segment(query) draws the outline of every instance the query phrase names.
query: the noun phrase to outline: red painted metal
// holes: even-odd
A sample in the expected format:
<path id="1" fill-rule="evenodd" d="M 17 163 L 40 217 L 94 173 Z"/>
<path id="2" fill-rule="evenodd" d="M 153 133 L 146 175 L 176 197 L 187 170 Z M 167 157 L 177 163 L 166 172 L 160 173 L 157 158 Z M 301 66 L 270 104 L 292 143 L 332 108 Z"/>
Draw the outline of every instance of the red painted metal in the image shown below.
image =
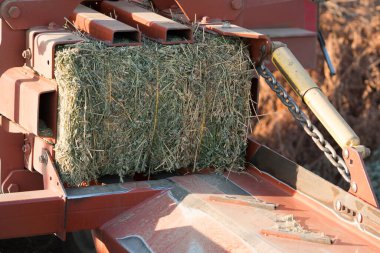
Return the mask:
<path id="1" fill-rule="evenodd" d="M 94 38 L 102 41 L 109 45 L 114 46 L 125 46 L 127 45 L 132 46 L 141 45 L 141 33 L 134 28 L 110 17 L 85 6 L 79 5 L 74 11 L 72 16 L 70 18 L 78 29 L 89 34 Z"/>
<path id="2" fill-rule="evenodd" d="M 154 6 L 160 10 L 162 10 L 174 8 L 179 8 L 175 1 L 176 0 L 153 0 L 152 3 L 153 1 Z"/>
<path id="3" fill-rule="evenodd" d="M 115 192 L 111 192 L 107 194 L 102 195 L 98 193 L 93 196 L 89 195 L 69 197 L 67 203 L 67 210 L 66 208 L 67 216 L 66 227 L 67 231 L 74 231 L 94 229 L 106 223 L 110 220 L 134 206 L 135 206 L 147 199 L 151 198 L 162 191 L 159 190 L 155 190 L 148 187 L 141 188 L 135 188 L 129 191 L 119 193 Z"/>
<path id="4" fill-rule="evenodd" d="M 102 13 L 116 13 L 117 19 L 136 28 L 149 38 L 157 41 L 163 44 L 168 44 L 193 43 L 193 37 L 191 29 L 186 26 L 147 10 L 132 3 L 125 1 L 102 1 L 99 8 Z"/>
<path id="5" fill-rule="evenodd" d="M 351 186 L 349 192 L 354 195 L 375 207 L 379 208 L 379 204 L 377 200 L 376 196 L 372 188 L 371 181 L 366 171 L 364 162 L 362 157 L 356 149 L 352 147 L 347 147 L 347 155 L 343 154 L 344 159 L 347 166 L 349 170 L 351 178 Z"/>
<path id="6" fill-rule="evenodd" d="M 30 69 L 19 67 L 21 68 L 11 68 L 2 75 L 0 79 L 0 113 L 9 119 L 19 124 L 29 132 L 39 136 L 39 120 L 54 121 L 54 124 L 47 125 L 56 133 L 56 109 L 49 115 L 42 115 L 44 105 L 50 108 L 57 108 L 57 87 L 55 82 L 43 78 L 37 75 Z M 48 100 L 48 104 L 41 104 L 41 97 L 46 94 L 52 97 Z"/>
<path id="7" fill-rule="evenodd" d="M 59 25 L 63 25 L 66 22 L 64 18 L 70 16 L 73 10 L 82 0 L 64 0 L 66 1 L 58 0 L 4 0 L 1 5 L 1 16 L 13 30 L 26 30 L 38 26 L 47 26 L 51 23 L 55 23 Z M 20 15 L 16 17 L 10 16 L 8 11 L 15 8 L 19 9 Z"/>
<path id="8" fill-rule="evenodd" d="M 243 1 L 241 0 L 223 0 L 219 1 L 207 0 L 176 0 L 176 2 L 190 21 L 201 21 L 203 17 L 208 17 L 212 19 L 218 19 L 230 22 L 239 26 L 251 29 L 256 28 L 304 28 L 302 29 L 313 28 L 314 32 L 317 21 L 316 17 L 317 11 L 317 7 L 315 3 L 312 3 L 308 0 L 286 0 L 272 1 L 250 0 Z M 310 24 L 314 23 L 314 27 Z"/>
<path id="9" fill-rule="evenodd" d="M 41 174 L 37 172 L 33 172 L 23 169 L 19 170 L 15 170 L 11 171 L 7 177 L 6 177 L 1 185 L 1 189 L 3 193 L 24 192 L 28 191 L 43 190 L 43 179 Z"/>
<path id="10" fill-rule="evenodd" d="M 21 150 L 24 143 L 24 134 L 17 132 L 13 132 L 9 130 L 9 125 L 11 124 L 8 119 L 0 115 L 0 182 L 1 186 L 4 182 L 4 179 L 8 177 L 12 170 L 16 170 L 23 169 L 24 165 L 23 155 Z"/>
<path id="11" fill-rule="evenodd" d="M 57 0 L 6 0 L 1 2 L 0 17 L 0 35 L 1 39 L 0 54 L 3 59 L 8 59 L 0 61 L 0 76 L 8 69 L 14 67 L 20 67 L 24 64 L 25 60 L 22 56 L 23 51 L 27 49 L 25 46 L 26 36 L 25 31 L 30 28 L 40 26 L 46 26 L 51 23 L 55 23 L 61 25 L 65 23 L 64 17 L 68 17 L 81 0 L 69 0 L 65 1 Z M 13 9 L 18 8 L 20 15 L 15 17 L 11 17 L 8 12 Z"/>
<path id="12" fill-rule="evenodd" d="M 378 240 L 365 235 L 358 236 L 359 230 L 350 224 L 346 224 L 334 216 L 334 211 L 330 210 L 269 176 L 251 167 L 246 173 L 226 173 L 225 177 L 215 181 L 217 175 L 197 175 L 174 177 L 169 180 L 176 184 L 169 190 L 125 212 L 97 229 L 94 234 L 98 252 L 127 252 L 134 244 L 125 240 L 132 237 L 138 237 L 140 242 L 145 244 L 152 252 L 188 252 L 192 250 L 196 252 L 253 252 L 280 252 L 315 251 L 317 246 L 319 251 L 338 252 L 357 251 L 370 252 L 377 252 L 379 248 Z M 311 238 L 307 235 L 298 235 L 302 238 L 279 239 L 275 237 L 262 237 L 262 231 L 269 230 L 276 226 L 276 217 L 291 214 L 308 231 L 325 233 L 320 242 L 318 238 Z M 225 195 L 227 190 L 231 194 L 236 190 L 235 197 L 240 198 L 255 198 L 260 200 L 280 204 L 276 210 L 249 205 L 214 201 Z M 325 245 L 326 239 L 335 239 L 332 245 Z M 220 186 L 227 183 L 225 188 Z M 314 243 L 307 241 L 311 239 Z"/>
<path id="13" fill-rule="evenodd" d="M 43 76 L 49 79 L 53 79 L 54 75 L 55 55 L 56 47 L 60 45 L 73 44 L 84 41 L 82 38 L 70 32 L 50 32 L 46 33 L 42 33 L 34 34 L 34 54 L 32 55 L 34 64 L 33 69 Z"/>
<path id="14" fill-rule="evenodd" d="M 43 234 L 52 234 L 57 232 L 62 225 L 64 206 L 62 199 L 53 192 L 45 190 L 40 191 L 24 192 L 0 194 L 0 228 L 0 239 L 40 235 Z"/>

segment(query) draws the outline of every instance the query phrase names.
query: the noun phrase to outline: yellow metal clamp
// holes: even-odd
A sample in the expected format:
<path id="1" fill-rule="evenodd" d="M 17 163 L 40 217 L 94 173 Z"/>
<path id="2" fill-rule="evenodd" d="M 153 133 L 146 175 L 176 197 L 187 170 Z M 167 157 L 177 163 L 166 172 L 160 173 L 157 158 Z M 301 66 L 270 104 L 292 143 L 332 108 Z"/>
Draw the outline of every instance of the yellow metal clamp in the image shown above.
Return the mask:
<path id="1" fill-rule="evenodd" d="M 277 68 L 282 74 L 293 89 L 303 100 L 339 145 L 343 149 L 349 146 L 356 146 L 360 144 L 360 139 L 352 129 L 337 111 L 320 89 L 311 78 L 307 71 L 302 66 L 289 49 L 284 44 L 280 45 L 278 44 L 273 47 L 274 49 L 272 56 L 272 61 Z"/>

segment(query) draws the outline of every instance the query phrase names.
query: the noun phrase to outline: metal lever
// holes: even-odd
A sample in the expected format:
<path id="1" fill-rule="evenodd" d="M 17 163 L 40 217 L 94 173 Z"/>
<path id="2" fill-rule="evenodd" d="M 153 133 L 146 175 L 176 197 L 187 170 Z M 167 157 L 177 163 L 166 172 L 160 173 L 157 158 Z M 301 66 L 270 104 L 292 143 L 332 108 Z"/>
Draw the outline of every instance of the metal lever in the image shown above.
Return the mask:
<path id="1" fill-rule="evenodd" d="M 318 38 L 319 44 L 321 48 L 324 58 L 328 66 L 330 73 L 331 76 L 334 76 L 336 73 L 336 71 L 334 67 L 329 54 L 327 50 L 326 45 L 322 32 L 319 29 L 318 34 Z"/>

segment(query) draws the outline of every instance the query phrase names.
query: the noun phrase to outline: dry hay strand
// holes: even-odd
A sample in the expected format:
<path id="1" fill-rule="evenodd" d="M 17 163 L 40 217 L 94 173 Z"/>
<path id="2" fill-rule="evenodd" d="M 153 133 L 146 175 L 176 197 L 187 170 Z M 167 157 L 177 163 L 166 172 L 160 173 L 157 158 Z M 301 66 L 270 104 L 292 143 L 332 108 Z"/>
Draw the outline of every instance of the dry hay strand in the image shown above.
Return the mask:
<path id="1" fill-rule="evenodd" d="M 202 168 L 211 167 L 221 170 L 242 169 L 244 165 L 244 155 L 246 147 L 247 127 L 250 117 L 250 89 L 253 73 L 246 46 L 242 41 L 199 32 L 195 34 L 197 43 L 169 46 L 164 46 L 145 39 L 142 47 L 107 47 L 100 43 L 92 41 L 62 48 L 56 55 L 56 77 L 59 89 L 58 141 L 55 148 L 57 164 L 65 182 L 72 184 L 93 180 L 107 174 L 116 174 L 122 177 L 142 172 L 148 174 L 185 168 L 191 168 L 196 171 Z"/>

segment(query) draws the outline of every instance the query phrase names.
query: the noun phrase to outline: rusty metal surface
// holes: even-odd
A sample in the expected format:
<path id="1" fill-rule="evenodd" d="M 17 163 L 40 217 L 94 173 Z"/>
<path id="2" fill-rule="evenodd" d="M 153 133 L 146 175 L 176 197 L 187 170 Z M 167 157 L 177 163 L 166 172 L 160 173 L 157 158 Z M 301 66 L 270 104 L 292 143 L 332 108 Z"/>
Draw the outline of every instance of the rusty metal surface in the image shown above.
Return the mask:
<path id="1" fill-rule="evenodd" d="M 146 36 L 163 44 L 168 44 L 193 43 L 193 37 L 191 29 L 186 26 L 152 12 L 127 1 L 103 1 L 100 3 L 99 10 L 103 13 L 114 13 L 120 21 L 138 29 Z"/>
<path id="2" fill-rule="evenodd" d="M 90 34 L 90 36 L 94 38 L 102 41 L 109 45 L 114 46 L 125 46 L 127 45 L 132 46 L 141 45 L 141 33 L 134 28 L 110 17 L 83 5 L 79 5 L 74 11 L 70 18 L 75 26 L 80 30 Z"/>
<path id="3" fill-rule="evenodd" d="M 351 178 L 351 186 L 349 191 L 352 195 L 356 196 L 366 202 L 375 207 L 379 208 L 379 204 L 373 189 L 372 188 L 371 181 L 366 171 L 364 162 L 362 157 L 356 149 L 352 147 L 348 147 L 343 153 L 343 158 L 349 169 Z"/>
<path id="4" fill-rule="evenodd" d="M 39 114 L 42 110 L 40 106 L 51 106 L 51 108 L 57 108 L 57 96 L 56 91 L 57 87 L 55 82 L 48 80 L 38 76 L 32 71 L 30 69 L 21 67 L 19 68 L 11 68 L 2 75 L 0 79 L 0 114 L 19 124 L 29 132 L 38 135 L 39 133 L 39 119 L 49 119 L 49 121 L 54 121 L 54 124 L 49 124 L 55 134 L 56 132 L 55 126 L 56 118 L 56 111 L 54 111 L 49 115 L 45 115 Z M 51 94 L 51 104 L 46 105 L 40 104 L 40 99 L 43 94 Z"/>

